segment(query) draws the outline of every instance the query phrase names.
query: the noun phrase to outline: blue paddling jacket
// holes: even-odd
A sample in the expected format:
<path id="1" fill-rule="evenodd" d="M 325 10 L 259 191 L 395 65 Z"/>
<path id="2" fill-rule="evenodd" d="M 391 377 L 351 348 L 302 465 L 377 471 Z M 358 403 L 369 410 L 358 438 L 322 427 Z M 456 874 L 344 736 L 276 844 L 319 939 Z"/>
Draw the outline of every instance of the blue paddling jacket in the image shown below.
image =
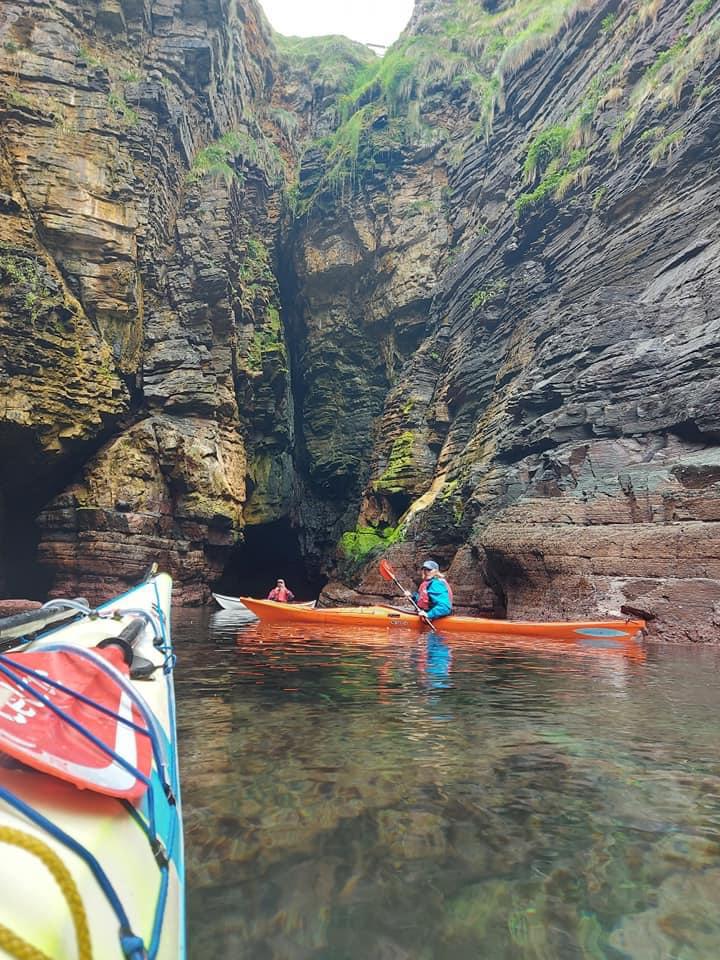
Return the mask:
<path id="1" fill-rule="evenodd" d="M 449 615 L 452 611 L 452 595 L 446 580 L 439 576 L 435 576 L 421 583 L 417 592 L 413 594 L 413 598 L 419 607 L 425 611 L 428 619 L 433 620 Z"/>

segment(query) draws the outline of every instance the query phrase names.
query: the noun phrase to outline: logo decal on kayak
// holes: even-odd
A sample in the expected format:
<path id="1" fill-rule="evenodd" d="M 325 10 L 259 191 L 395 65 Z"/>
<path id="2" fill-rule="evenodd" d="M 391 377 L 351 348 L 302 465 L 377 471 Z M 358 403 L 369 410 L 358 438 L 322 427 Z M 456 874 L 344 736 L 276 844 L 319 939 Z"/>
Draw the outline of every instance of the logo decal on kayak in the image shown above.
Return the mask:
<path id="1" fill-rule="evenodd" d="M 587 628 L 576 628 L 575 633 L 581 636 L 594 637 L 601 637 L 605 638 L 614 637 L 627 637 L 628 635 L 627 631 L 608 628 L 594 627 L 589 627 Z"/>

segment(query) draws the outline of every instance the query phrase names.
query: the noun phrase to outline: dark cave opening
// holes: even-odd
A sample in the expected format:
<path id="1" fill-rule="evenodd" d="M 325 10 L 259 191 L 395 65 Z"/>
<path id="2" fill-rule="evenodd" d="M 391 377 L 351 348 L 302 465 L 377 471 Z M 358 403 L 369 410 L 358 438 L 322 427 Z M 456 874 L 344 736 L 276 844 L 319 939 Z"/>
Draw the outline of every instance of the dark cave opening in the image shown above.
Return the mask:
<path id="1" fill-rule="evenodd" d="M 115 425 L 109 423 L 91 439 L 80 442 L 66 441 L 62 455 L 50 458 L 34 432 L 14 424 L 0 423 L 0 450 L 4 454 L 0 460 L 0 596 L 23 599 L 46 600 L 55 573 L 38 562 L 38 547 L 42 534 L 38 518 L 43 509 L 70 484 L 78 472 L 111 436 Z"/>
<path id="2" fill-rule="evenodd" d="M 216 592 L 232 596 L 242 595 L 260 597 L 265 597 L 275 584 L 277 578 L 283 578 L 298 600 L 315 600 L 328 580 L 311 571 L 303 558 L 297 533 L 286 518 L 271 523 L 245 527 L 245 540 L 233 551 L 215 588 Z"/>
<path id="3" fill-rule="evenodd" d="M 50 572 L 41 568 L 37 562 L 37 550 L 41 533 L 36 519 L 42 507 L 57 491 L 54 487 L 45 462 L 46 456 L 36 439 L 19 426 L 3 422 L 0 426 L 0 450 L 4 451 L 0 464 L 0 596 L 18 599 L 45 600 L 50 583 Z"/>
<path id="4" fill-rule="evenodd" d="M 36 522 L 35 511 L 26 512 L 14 502 L 5 519 L 2 541 L 4 577 L 4 587 L 0 593 L 4 593 L 7 597 L 42 601 L 46 599 L 51 579 L 51 572 L 37 563 L 37 549 L 40 537 L 40 532 Z"/>

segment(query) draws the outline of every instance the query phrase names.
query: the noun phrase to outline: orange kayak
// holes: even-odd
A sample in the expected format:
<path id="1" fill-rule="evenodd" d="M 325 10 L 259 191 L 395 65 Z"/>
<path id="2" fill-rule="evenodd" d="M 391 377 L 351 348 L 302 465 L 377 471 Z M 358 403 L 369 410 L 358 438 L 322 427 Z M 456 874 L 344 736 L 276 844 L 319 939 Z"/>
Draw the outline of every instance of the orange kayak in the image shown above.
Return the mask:
<path id="1" fill-rule="evenodd" d="M 590 638 L 614 640 L 631 639 L 645 628 L 645 620 L 629 620 L 554 622 L 515 621 L 450 615 L 436 621 L 438 631 L 549 638 L 567 640 Z M 421 630 L 427 628 L 417 615 L 382 606 L 323 608 L 310 609 L 291 604 L 241 597 L 241 601 L 262 621 L 279 623 L 331 624 L 336 626 L 399 627 Z"/>

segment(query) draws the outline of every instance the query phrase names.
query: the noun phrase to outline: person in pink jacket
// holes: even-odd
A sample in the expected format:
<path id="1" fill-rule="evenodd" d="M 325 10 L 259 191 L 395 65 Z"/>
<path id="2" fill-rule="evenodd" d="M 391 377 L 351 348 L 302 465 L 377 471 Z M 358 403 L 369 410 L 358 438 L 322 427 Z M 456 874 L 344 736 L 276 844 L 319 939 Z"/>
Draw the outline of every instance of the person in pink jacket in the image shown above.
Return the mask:
<path id="1" fill-rule="evenodd" d="M 279 579 L 276 581 L 276 585 L 269 593 L 266 599 L 280 602 L 290 602 L 294 600 L 294 595 L 287 587 L 283 579 Z"/>

